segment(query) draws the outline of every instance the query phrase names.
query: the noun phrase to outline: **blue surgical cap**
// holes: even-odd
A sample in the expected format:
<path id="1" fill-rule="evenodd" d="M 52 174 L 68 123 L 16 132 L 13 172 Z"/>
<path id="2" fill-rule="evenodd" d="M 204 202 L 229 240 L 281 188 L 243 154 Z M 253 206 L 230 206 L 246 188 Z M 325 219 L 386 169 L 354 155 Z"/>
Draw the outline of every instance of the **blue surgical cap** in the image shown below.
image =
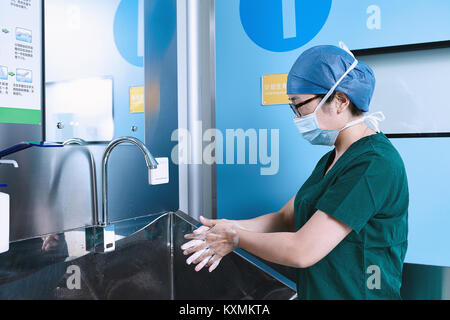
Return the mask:
<path id="1" fill-rule="evenodd" d="M 328 45 L 322 45 L 310 48 L 302 53 L 293 66 L 288 76 L 287 85 L 287 94 L 326 94 L 339 79 L 355 61 L 353 57 L 347 52 L 339 47 Z M 346 94 L 358 109 L 367 113 L 375 86 L 375 79 L 373 71 L 368 65 L 363 62 L 359 62 L 357 66 L 345 77 L 335 90 Z"/>

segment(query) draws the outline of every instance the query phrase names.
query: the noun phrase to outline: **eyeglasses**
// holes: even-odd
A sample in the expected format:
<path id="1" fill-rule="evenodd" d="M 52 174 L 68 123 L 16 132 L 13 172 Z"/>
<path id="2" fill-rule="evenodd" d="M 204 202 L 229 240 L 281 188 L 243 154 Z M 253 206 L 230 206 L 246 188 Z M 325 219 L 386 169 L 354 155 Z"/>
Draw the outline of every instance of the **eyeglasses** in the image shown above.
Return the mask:
<path id="1" fill-rule="evenodd" d="M 289 104 L 294 113 L 297 117 L 301 117 L 301 115 L 298 109 L 303 106 L 318 98 L 320 98 L 323 96 L 317 95 L 316 96 L 309 99 L 307 99 L 307 100 L 297 104 L 293 104 L 291 103 Z"/>

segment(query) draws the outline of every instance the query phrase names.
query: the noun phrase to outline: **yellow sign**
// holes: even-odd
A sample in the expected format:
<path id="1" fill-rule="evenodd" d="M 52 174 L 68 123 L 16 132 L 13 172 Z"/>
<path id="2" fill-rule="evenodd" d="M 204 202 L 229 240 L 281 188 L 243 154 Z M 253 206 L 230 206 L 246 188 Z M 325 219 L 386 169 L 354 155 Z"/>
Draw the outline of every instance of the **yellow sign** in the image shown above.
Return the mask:
<path id="1" fill-rule="evenodd" d="M 262 75 L 262 105 L 272 105 L 289 104 L 290 102 L 286 93 L 287 91 L 286 87 L 288 74 L 277 74 L 273 75 Z"/>
<path id="2" fill-rule="evenodd" d="M 131 87 L 129 93 L 129 107 L 130 113 L 143 113 L 144 111 L 144 105 L 145 97 L 144 93 L 145 91 L 143 86 L 139 87 Z"/>

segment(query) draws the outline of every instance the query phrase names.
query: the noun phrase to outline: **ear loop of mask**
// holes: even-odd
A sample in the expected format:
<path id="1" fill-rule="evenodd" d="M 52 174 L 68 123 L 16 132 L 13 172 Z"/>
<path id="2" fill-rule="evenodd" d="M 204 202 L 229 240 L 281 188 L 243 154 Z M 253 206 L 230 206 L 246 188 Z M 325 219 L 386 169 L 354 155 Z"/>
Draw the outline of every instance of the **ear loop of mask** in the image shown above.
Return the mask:
<path id="1" fill-rule="evenodd" d="M 323 106 L 330 96 L 331 96 L 338 86 L 347 75 L 354 69 L 355 69 L 359 62 L 345 44 L 344 42 L 340 41 L 339 44 L 340 48 L 344 50 L 352 56 L 355 60 L 349 68 L 339 79 L 328 92 L 322 100 L 317 107 L 314 112 L 315 113 Z"/>
<path id="2" fill-rule="evenodd" d="M 356 60 L 355 56 L 354 55 L 349 49 L 343 41 L 340 41 L 339 43 L 339 47 L 344 50 L 348 53 Z"/>

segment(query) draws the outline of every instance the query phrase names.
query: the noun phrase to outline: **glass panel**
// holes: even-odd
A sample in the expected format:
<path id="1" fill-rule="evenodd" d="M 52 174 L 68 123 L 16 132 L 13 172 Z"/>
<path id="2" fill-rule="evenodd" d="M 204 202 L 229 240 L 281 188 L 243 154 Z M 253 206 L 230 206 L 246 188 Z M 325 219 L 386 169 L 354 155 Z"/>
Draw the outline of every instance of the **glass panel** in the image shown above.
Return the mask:
<path id="1" fill-rule="evenodd" d="M 45 0 L 45 30 L 46 140 L 62 141 L 71 138 L 81 138 L 89 142 L 108 141 L 121 136 L 133 136 L 143 141 L 145 134 L 144 101 L 143 97 L 144 77 L 144 0 L 129 1 L 111 0 Z"/>
<path id="2" fill-rule="evenodd" d="M 46 137 L 48 141 L 63 142 L 71 138 L 75 137 L 83 139 L 87 141 L 108 141 L 113 139 L 114 135 L 113 106 L 113 82 L 111 78 L 89 78 L 70 81 L 46 83 Z"/>

